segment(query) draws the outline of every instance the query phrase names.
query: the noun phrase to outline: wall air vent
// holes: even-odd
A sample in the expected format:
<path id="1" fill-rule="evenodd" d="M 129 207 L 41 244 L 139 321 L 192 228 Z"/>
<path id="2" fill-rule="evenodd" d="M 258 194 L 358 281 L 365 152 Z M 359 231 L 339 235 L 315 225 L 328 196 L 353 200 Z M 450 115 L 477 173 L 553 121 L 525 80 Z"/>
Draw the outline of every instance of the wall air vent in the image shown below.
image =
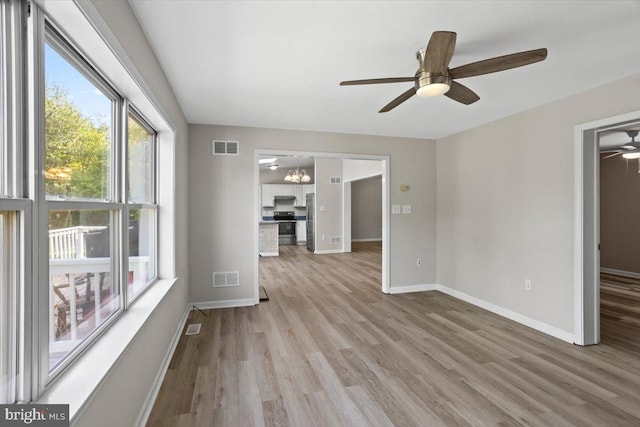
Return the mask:
<path id="1" fill-rule="evenodd" d="M 330 184 L 340 184 L 341 182 L 341 177 L 330 177 Z"/>
<path id="2" fill-rule="evenodd" d="M 239 271 L 232 271 L 230 272 L 214 272 L 213 275 L 213 284 L 212 282 L 214 288 L 224 287 L 239 286 Z"/>
<path id="3" fill-rule="evenodd" d="M 330 239 L 330 244 L 337 244 L 341 243 L 341 236 L 331 236 Z"/>
<path id="4" fill-rule="evenodd" d="M 213 140 L 213 155 L 217 155 L 238 156 L 239 154 L 239 141 L 233 141 Z"/>

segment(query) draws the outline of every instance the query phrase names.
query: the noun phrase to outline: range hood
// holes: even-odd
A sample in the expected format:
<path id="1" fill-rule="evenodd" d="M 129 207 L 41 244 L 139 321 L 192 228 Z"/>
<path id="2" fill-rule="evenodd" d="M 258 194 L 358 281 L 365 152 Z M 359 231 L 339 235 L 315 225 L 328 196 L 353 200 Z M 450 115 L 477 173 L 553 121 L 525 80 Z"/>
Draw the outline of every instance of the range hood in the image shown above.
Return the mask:
<path id="1" fill-rule="evenodd" d="M 293 195 L 275 195 L 274 198 L 274 200 L 292 200 L 297 198 Z"/>

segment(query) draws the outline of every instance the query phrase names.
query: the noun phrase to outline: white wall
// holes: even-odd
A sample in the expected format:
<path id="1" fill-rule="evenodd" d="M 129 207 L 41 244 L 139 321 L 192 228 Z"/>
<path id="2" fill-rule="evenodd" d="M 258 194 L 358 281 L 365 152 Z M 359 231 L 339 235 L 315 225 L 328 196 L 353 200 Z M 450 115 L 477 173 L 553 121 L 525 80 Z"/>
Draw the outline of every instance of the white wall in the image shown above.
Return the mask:
<path id="1" fill-rule="evenodd" d="M 578 124 L 640 109 L 640 73 L 619 81 L 469 130 L 442 139 L 437 142 L 437 189 L 438 283 L 568 332 L 574 333 L 574 290 L 573 261 L 574 229 L 574 186 L 573 127 Z M 532 291 L 525 291 L 524 279 L 532 279 Z"/>
<path id="2" fill-rule="evenodd" d="M 346 182 L 363 179 L 382 174 L 382 162 L 375 160 L 345 159 L 343 160 L 343 181 Z"/>
<path id="3" fill-rule="evenodd" d="M 220 126 L 189 125 L 189 158 L 190 192 L 189 208 L 190 296 L 192 302 L 234 300 L 252 298 L 255 286 L 255 226 L 255 176 L 254 153 L 255 149 L 340 153 L 358 153 L 390 156 L 390 202 L 396 204 L 413 204 L 413 215 L 390 215 L 390 286 L 435 283 L 436 249 L 436 193 L 435 142 L 427 140 L 345 134 Z M 214 290 L 211 285 L 211 272 L 239 270 L 241 286 Z M 239 156 L 211 156 L 211 140 L 218 139 L 239 140 L 241 147 Z M 400 193 L 399 184 L 411 184 L 411 192 Z M 422 258 L 425 262 L 420 269 L 415 266 L 415 258 Z"/>
<path id="4" fill-rule="evenodd" d="M 172 157 L 160 159 L 161 164 L 166 165 L 175 174 L 174 193 L 175 235 L 165 236 L 161 242 L 175 250 L 175 275 L 182 279 L 161 302 L 100 387 L 79 418 L 74 420 L 75 425 L 95 427 L 121 425 L 133 425 L 141 410 L 172 340 L 187 304 L 188 283 L 187 206 L 187 143 L 188 129 L 186 121 L 171 89 L 134 15 L 126 1 L 109 2 L 92 0 L 91 4 L 109 29 L 106 39 L 120 45 L 152 93 L 175 130 L 175 144 Z"/>

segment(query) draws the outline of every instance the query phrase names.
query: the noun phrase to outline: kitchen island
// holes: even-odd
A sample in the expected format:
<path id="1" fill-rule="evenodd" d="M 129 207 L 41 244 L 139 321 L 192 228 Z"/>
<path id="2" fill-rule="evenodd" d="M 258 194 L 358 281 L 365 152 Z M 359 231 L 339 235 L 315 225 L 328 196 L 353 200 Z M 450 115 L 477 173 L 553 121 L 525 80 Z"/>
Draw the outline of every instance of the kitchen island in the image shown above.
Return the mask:
<path id="1" fill-rule="evenodd" d="M 274 221 L 259 221 L 259 256 L 279 256 L 278 241 L 278 224 Z"/>

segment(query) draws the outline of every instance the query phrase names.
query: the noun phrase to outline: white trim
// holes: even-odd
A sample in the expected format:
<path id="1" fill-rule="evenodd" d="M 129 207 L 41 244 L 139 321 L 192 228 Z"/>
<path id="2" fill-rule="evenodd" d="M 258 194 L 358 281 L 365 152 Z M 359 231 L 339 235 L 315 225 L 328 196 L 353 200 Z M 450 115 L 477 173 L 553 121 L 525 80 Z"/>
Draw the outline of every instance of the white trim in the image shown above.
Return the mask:
<path id="1" fill-rule="evenodd" d="M 640 279 L 640 273 L 614 269 L 601 267 L 599 271 L 606 274 L 610 274 L 625 277 L 631 278 Z"/>
<path id="2" fill-rule="evenodd" d="M 418 285 L 398 286 L 391 286 L 389 294 L 399 294 L 416 292 L 431 291 L 439 289 L 439 285 L 435 284 L 422 284 Z"/>
<path id="3" fill-rule="evenodd" d="M 494 313 L 506 318 L 534 329 L 569 343 L 574 344 L 574 333 L 565 331 L 556 327 L 547 324 L 502 307 L 493 304 L 483 300 L 453 289 L 440 285 L 436 285 L 436 290 Z"/>
<path id="4" fill-rule="evenodd" d="M 388 294 L 390 285 L 390 268 L 389 268 L 390 256 L 390 155 L 384 155 L 325 152 L 317 152 L 275 149 L 263 149 L 259 148 L 254 150 L 254 212 L 256 212 L 258 218 L 261 218 L 261 202 L 259 199 L 259 170 L 258 159 L 260 155 L 289 155 L 347 159 L 380 160 L 382 164 L 382 238 L 383 243 L 382 248 L 382 292 Z M 254 237 L 255 269 L 254 278 L 255 282 L 254 291 L 257 300 L 259 286 L 258 243 L 258 221 L 254 221 Z M 316 252 L 317 254 L 332 253 L 343 253 L 342 249 L 337 252 Z"/>
<path id="5" fill-rule="evenodd" d="M 315 253 L 316 255 L 333 254 L 340 254 L 344 253 L 342 249 L 330 249 L 326 250 L 316 250 Z"/>
<path id="6" fill-rule="evenodd" d="M 246 299 L 223 300 L 217 301 L 210 301 L 192 302 L 187 306 L 191 309 L 194 306 L 200 309 L 209 309 L 230 308 L 252 306 L 259 304 L 259 300 L 255 298 L 248 298 Z"/>
<path id="7" fill-rule="evenodd" d="M 584 280 L 583 274 L 584 262 L 584 247 L 583 240 L 584 236 L 583 223 L 584 212 L 583 209 L 584 176 L 583 167 L 583 132 L 577 125 L 574 129 L 574 172 L 575 176 L 574 181 L 574 340 L 576 344 L 583 345 L 585 341 L 584 332 L 584 288 L 583 284 Z"/>
<path id="8" fill-rule="evenodd" d="M 261 252 L 258 254 L 262 257 L 268 257 L 275 256 L 279 256 L 279 252 Z"/>
<path id="9" fill-rule="evenodd" d="M 376 238 L 372 238 L 360 239 L 351 239 L 351 242 L 375 242 L 382 241 L 382 238 L 380 237 Z"/>
<path id="10" fill-rule="evenodd" d="M 428 291 L 438 291 L 486 310 L 554 337 L 566 342 L 574 344 L 574 334 L 520 314 L 456 290 L 439 284 L 419 284 L 421 285 L 395 286 L 390 288 L 390 294 L 397 294 Z"/>
<path id="11" fill-rule="evenodd" d="M 585 242 L 584 219 L 585 215 L 584 202 L 584 185 L 585 181 L 584 170 L 584 134 L 588 131 L 599 131 L 619 127 L 625 123 L 636 122 L 640 119 L 640 110 L 630 112 L 576 125 L 574 131 L 574 254 L 574 342 L 579 345 L 592 342 L 594 337 L 585 337 L 585 318 L 590 318 L 595 322 L 594 326 L 599 339 L 599 304 L 594 302 L 593 313 L 585 313 L 585 288 L 584 277 L 585 259 L 586 255 L 584 249 L 586 244 L 592 246 L 598 242 Z"/>
<path id="12" fill-rule="evenodd" d="M 190 312 L 190 307 L 186 307 L 167 352 L 150 390 L 134 425 L 142 427 L 146 425 L 157 396 L 158 394 L 180 338 Z"/>

